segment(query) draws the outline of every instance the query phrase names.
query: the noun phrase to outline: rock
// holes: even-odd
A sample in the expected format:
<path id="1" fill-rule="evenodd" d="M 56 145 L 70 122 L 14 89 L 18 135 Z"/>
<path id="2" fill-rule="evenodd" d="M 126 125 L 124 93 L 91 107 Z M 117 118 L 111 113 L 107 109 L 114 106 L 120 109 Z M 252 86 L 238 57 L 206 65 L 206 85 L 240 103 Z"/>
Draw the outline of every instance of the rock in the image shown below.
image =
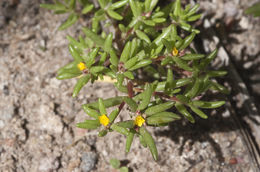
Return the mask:
<path id="1" fill-rule="evenodd" d="M 84 172 L 88 172 L 92 170 L 94 168 L 97 161 L 97 154 L 93 152 L 86 152 L 88 153 L 84 153 L 81 158 L 81 164 L 80 166 L 82 171 Z"/>

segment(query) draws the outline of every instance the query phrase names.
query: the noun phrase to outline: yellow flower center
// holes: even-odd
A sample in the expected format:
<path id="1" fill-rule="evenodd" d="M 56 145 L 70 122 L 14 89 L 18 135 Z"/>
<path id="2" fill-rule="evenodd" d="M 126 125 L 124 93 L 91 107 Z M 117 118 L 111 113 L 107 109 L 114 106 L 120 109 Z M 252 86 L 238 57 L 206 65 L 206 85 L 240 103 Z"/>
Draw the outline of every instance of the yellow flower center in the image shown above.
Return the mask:
<path id="1" fill-rule="evenodd" d="M 104 114 L 100 116 L 99 117 L 100 124 L 105 125 L 103 126 L 107 126 L 109 123 L 109 118 Z"/>
<path id="2" fill-rule="evenodd" d="M 85 63 L 81 62 L 77 65 L 77 66 L 80 71 L 82 71 L 86 69 L 86 67 Z"/>
<path id="3" fill-rule="evenodd" d="M 178 51 L 175 46 L 172 51 L 172 55 L 175 56 L 179 55 L 178 54 Z"/>
<path id="4" fill-rule="evenodd" d="M 140 115 L 138 115 L 135 119 L 134 124 L 139 127 L 141 127 L 145 121 L 145 119 Z"/>

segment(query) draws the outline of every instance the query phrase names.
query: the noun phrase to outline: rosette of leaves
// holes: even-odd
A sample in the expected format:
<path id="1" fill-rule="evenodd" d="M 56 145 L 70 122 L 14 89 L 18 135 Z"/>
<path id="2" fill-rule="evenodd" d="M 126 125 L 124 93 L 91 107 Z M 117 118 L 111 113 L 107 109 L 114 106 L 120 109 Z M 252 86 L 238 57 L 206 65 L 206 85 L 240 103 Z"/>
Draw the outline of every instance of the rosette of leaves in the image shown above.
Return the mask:
<path id="1" fill-rule="evenodd" d="M 91 25 L 82 29 L 84 36 L 80 36 L 77 40 L 68 35 L 70 53 L 75 60 L 60 69 L 57 76 L 58 79 L 62 79 L 79 78 L 74 88 L 73 97 L 76 97 L 79 92 L 89 81 L 94 82 L 105 77 L 110 77 L 114 82 L 115 87 L 121 92 L 126 93 L 126 96 L 120 97 L 114 97 L 104 100 L 101 97 L 98 101 L 83 105 L 84 111 L 93 119 L 82 122 L 76 126 L 87 129 L 100 129 L 99 136 L 104 136 L 109 132 L 114 131 L 123 134 L 126 138 L 126 152 L 129 152 L 133 140 L 135 136 L 139 138 L 140 142 L 144 147 L 148 147 L 151 152 L 154 159 L 158 160 L 158 155 L 155 141 L 147 129 L 148 126 L 157 127 L 164 126 L 176 120 L 180 120 L 182 116 L 193 124 L 195 122 L 194 115 L 197 115 L 205 120 L 208 116 L 200 109 L 217 108 L 223 105 L 224 101 L 203 101 L 208 91 L 217 91 L 227 94 L 228 90 L 213 79 L 216 77 L 221 77 L 227 73 L 224 71 L 213 71 L 208 69 L 208 65 L 217 55 L 217 49 L 208 54 L 200 54 L 190 47 L 195 36 L 199 34 L 199 30 L 193 28 L 190 23 L 199 19 L 202 15 L 195 12 L 200 8 L 198 4 L 194 6 L 188 5 L 183 9 L 180 0 L 171 3 L 166 6 L 161 6 L 159 0 L 123 0 L 119 1 L 105 0 L 98 0 L 98 4 L 94 5 L 87 1 L 80 1 L 80 3 L 87 4 L 82 9 L 89 8 L 90 21 Z M 116 120 L 124 106 L 127 106 L 129 110 L 129 119 L 125 121 L 120 121 Z M 52 9 L 57 13 L 56 5 L 60 4 L 57 0 L 55 5 L 43 5 L 44 7 Z M 106 108 L 115 108 L 108 116 Z M 76 1 L 65 1 L 71 5 Z"/>

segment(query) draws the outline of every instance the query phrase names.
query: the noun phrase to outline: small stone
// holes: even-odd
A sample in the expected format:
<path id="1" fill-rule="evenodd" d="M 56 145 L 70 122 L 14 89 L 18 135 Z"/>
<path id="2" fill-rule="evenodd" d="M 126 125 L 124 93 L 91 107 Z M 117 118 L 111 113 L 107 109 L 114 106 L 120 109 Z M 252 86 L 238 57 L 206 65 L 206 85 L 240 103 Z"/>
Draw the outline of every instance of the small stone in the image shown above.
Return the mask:
<path id="1" fill-rule="evenodd" d="M 246 69 L 249 69 L 251 66 L 252 68 L 253 62 L 251 61 L 244 63 L 243 67 Z"/>
<path id="2" fill-rule="evenodd" d="M 81 164 L 80 166 L 82 171 L 84 172 L 88 172 L 92 170 L 94 168 L 97 161 L 97 154 L 93 152 L 86 152 L 88 153 L 84 153 L 81 158 Z"/>
<path id="3" fill-rule="evenodd" d="M 208 28 L 212 25 L 211 24 L 208 19 L 205 19 L 203 24 L 204 26 L 204 28 Z"/>
<path id="4" fill-rule="evenodd" d="M 227 109 L 226 111 L 222 113 L 222 115 L 225 119 L 226 118 L 230 117 L 230 113 Z"/>

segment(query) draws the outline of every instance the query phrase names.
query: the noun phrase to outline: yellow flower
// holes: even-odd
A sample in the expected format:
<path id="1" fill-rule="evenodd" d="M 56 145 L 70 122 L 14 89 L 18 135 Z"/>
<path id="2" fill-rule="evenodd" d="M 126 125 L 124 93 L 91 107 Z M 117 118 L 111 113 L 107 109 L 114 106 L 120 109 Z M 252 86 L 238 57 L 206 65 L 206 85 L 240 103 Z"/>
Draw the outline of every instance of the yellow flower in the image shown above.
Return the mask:
<path id="1" fill-rule="evenodd" d="M 145 119 L 140 115 L 138 115 L 135 119 L 134 124 L 139 127 L 141 127 L 145 121 Z"/>
<path id="2" fill-rule="evenodd" d="M 100 124 L 105 125 L 103 126 L 107 126 L 109 123 L 109 118 L 104 114 L 100 116 L 99 117 Z"/>
<path id="3" fill-rule="evenodd" d="M 81 62 L 76 66 L 78 67 L 80 71 L 82 71 L 86 69 L 86 67 L 85 63 Z"/>
<path id="4" fill-rule="evenodd" d="M 178 51 L 175 46 L 172 51 L 172 55 L 175 56 L 179 55 L 178 54 Z"/>

